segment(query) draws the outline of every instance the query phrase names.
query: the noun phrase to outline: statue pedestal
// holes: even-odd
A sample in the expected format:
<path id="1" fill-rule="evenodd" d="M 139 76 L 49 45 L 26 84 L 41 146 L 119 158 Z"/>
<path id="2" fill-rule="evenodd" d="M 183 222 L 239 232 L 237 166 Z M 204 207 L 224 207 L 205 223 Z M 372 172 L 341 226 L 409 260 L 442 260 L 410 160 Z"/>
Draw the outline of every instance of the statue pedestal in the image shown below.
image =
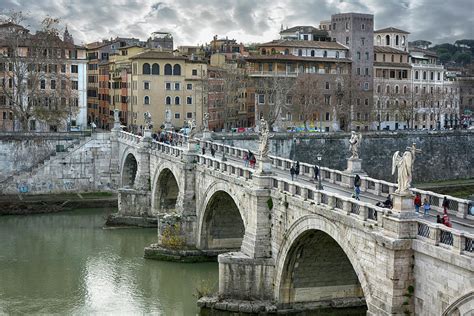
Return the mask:
<path id="1" fill-rule="evenodd" d="M 362 159 L 358 158 L 348 158 L 347 161 L 347 169 L 344 171 L 347 173 L 353 174 L 366 175 L 366 172 L 362 170 Z"/>
<path id="2" fill-rule="evenodd" d="M 202 139 L 204 140 L 208 140 L 211 139 L 211 134 L 212 132 L 208 130 L 204 130 L 203 133 Z"/>
<path id="3" fill-rule="evenodd" d="M 168 131 L 172 131 L 173 129 L 171 122 L 165 122 L 164 127 L 165 125 L 164 130 Z"/>
<path id="4" fill-rule="evenodd" d="M 187 143 L 188 147 L 187 148 L 188 151 L 195 152 L 196 150 L 196 146 L 197 142 L 194 139 L 190 138 Z"/>
<path id="5" fill-rule="evenodd" d="M 402 193 L 404 194 L 396 193 L 392 193 L 392 198 L 393 206 L 392 211 L 397 214 L 399 218 L 412 218 L 416 217 L 417 213 L 416 215 L 413 202 L 413 195 L 410 193 Z"/>
<path id="6" fill-rule="evenodd" d="M 259 161 L 259 164 L 257 174 L 264 175 L 271 174 L 272 172 L 272 165 L 271 160 L 267 159 Z"/>
<path id="7" fill-rule="evenodd" d="M 144 138 L 151 138 L 152 134 L 152 131 L 150 129 L 146 128 L 144 130 L 144 135 L 143 133 Z"/>

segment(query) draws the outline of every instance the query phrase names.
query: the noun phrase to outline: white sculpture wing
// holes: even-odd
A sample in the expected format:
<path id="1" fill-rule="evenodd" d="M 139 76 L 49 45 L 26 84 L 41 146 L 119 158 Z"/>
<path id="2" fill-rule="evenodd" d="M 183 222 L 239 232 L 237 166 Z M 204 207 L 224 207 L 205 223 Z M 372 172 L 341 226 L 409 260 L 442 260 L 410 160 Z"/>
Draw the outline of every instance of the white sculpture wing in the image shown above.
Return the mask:
<path id="1" fill-rule="evenodd" d="M 411 176 L 413 164 L 413 157 L 411 152 L 408 151 L 404 153 L 403 157 L 405 161 L 406 174 Z"/>
<path id="2" fill-rule="evenodd" d="M 399 155 L 399 151 L 396 151 L 393 156 L 392 159 L 392 175 L 394 174 L 397 166 L 398 160 L 400 159 Z"/>

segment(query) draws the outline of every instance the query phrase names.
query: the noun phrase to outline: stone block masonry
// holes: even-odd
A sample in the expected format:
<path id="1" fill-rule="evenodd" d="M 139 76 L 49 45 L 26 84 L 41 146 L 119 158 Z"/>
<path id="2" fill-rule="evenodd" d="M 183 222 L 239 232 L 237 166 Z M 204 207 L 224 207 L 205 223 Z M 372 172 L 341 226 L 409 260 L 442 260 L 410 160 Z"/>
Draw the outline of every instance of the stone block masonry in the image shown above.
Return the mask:
<path id="1" fill-rule="evenodd" d="M 0 145 L 0 151 L 9 157 L 8 161 L 12 162 L 17 155 L 22 156 L 30 167 L 17 175 L 9 176 L 7 172 L 13 168 L 20 168 L 14 163 L 10 163 L 10 168 L 1 172 L 3 181 L 0 179 L 0 194 L 42 194 L 72 192 L 105 191 L 115 190 L 118 186 L 118 173 L 111 170 L 111 162 L 114 158 L 111 154 L 110 134 L 103 134 L 95 134 L 91 137 L 76 141 L 76 145 L 67 152 L 61 152 L 49 157 L 35 166 L 35 158 L 38 151 L 46 153 L 49 149 L 54 151 L 58 141 L 53 139 L 48 140 L 44 139 L 39 142 L 31 140 L 11 140 L 7 141 L 1 140 Z"/>

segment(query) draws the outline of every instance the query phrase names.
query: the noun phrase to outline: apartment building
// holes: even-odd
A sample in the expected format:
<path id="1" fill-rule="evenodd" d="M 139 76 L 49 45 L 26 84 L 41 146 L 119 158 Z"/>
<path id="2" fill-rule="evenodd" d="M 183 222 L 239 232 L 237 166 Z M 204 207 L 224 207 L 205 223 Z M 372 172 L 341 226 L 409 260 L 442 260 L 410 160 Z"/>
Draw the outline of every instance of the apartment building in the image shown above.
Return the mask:
<path id="1" fill-rule="evenodd" d="M 18 130 L 27 128 L 32 131 L 63 131 L 84 128 L 86 124 L 86 51 L 84 47 L 74 45 L 74 40 L 66 28 L 62 38 L 39 32 L 31 35 L 29 30 L 19 25 L 8 22 L 0 25 L 0 114 L 0 129 L 6 131 Z M 26 102 L 32 104 L 31 111 L 17 111 L 22 102 L 26 108 Z M 23 95 L 19 96 L 16 91 L 23 91 Z M 41 49 L 41 56 L 35 55 Z M 28 78 L 28 80 L 18 80 L 18 78 Z M 10 39 L 15 36 L 14 42 Z M 19 117 L 20 112 L 25 114 Z"/>
<path id="2" fill-rule="evenodd" d="M 130 117 L 129 124 L 132 128 L 140 130 L 144 125 L 143 113 L 151 112 L 155 131 L 165 122 L 165 112 L 168 108 L 172 114 L 172 123 L 175 128 L 186 126 L 188 120 L 195 119 L 198 125 L 202 124 L 203 112 L 207 103 L 207 93 L 203 87 L 206 83 L 207 77 L 207 62 L 191 60 L 186 57 L 167 52 L 152 50 L 147 50 L 130 57 L 132 70 L 128 95 L 130 102 Z"/>

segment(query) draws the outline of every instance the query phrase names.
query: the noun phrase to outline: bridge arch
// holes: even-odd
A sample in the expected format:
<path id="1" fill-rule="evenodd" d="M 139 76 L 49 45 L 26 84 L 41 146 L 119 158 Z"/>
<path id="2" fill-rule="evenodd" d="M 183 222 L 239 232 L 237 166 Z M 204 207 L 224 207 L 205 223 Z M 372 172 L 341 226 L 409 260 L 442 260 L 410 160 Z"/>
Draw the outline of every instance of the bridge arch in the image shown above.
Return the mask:
<path id="1" fill-rule="evenodd" d="M 182 187 L 179 180 L 179 172 L 174 164 L 172 164 L 165 161 L 160 161 L 160 167 L 155 172 L 152 184 L 152 209 L 154 214 L 163 213 L 173 213 L 177 211 L 177 207 L 182 195 L 180 188 Z"/>
<path id="2" fill-rule="evenodd" d="M 122 187 L 126 187 L 133 188 L 136 178 L 138 170 L 138 162 L 134 154 L 130 152 L 125 152 L 123 164 L 122 162 L 121 175 Z"/>
<path id="3" fill-rule="evenodd" d="M 199 208 L 198 219 L 199 226 L 198 228 L 197 245 L 199 249 L 207 250 L 214 249 L 240 249 L 245 232 L 246 224 L 245 214 L 242 213 L 243 207 L 241 198 L 233 194 L 228 184 L 221 182 L 214 182 L 203 194 L 204 198 L 200 204 Z"/>
<path id="4" fill-rule="evenodd" d="M 455 316 L 468 315 L 468 313 L 473 311 L 474 309 L 474 291 L 470 291 L 456 300 L 446 308 L 447 309 L 443 312 L 442 316 Z"/>
<path id="5" fill-rule="evenodd" d="M 365 299 L 367 306 L 370 310 L 372 296 L 364 269 L 359 261 L 346 233 L 327 219 L 317 215 L 309 215 L 301 218 L 291 226 L 280 248 L 276 264 L 275 291 L 275 301 L 284 306 L 301 303 L 314 303 L 320 301 L 326 301 L 343 298 Z"/>

